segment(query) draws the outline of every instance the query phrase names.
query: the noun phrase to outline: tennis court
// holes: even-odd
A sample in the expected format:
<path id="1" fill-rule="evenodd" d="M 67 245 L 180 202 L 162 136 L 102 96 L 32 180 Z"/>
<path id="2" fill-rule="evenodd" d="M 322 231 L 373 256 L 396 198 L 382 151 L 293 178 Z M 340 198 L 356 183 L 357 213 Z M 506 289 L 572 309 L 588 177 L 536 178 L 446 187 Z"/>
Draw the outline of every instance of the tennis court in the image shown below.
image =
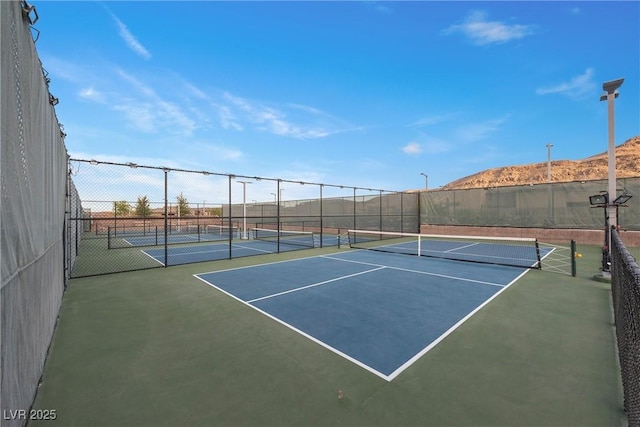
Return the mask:
<path id="1" fill-rule="evenodd" d="M 306 233 L 296 232 L 290 233 L 260 229 L 260 234 L 254 229 L 250 239 L 244 239 L 222 240 L 218 242 L 195 243 L 172 247 L 155 249 L 151 248 L 141 249 L 141 252 L 162 265 L 176 265 L 226 259 L 273 253 L 285 252 L 329 246 L 337 246 L 339 242 L 338 236 L 325 234 L 321 236 L 315 233 Z M 182 239 L 191 237 L 183 235 Z"/>
<path id="2" fill-rule="evenodd" d="M 230 229 L 227 227 L 207 225 L 202 227 L 197 226 L 180 228 L 165 235 L 164 231 L 156 227 L 150 230 L 135 231 L 113 232 L 109 230 L 108 235 L 109 247 L 114 248 L 132 246 L 157 246 L 166 244 L 185 244 L 210 241 L 216 241 L 229 239 L 229 236 L 238 236 L 238 229 Z"/>
<path id="3" fill-rule="evenodd" d="M 469 317 L 498 295 L 525 273 L 525 268 L 459 262 L 450 260 L 409 257 L 402 255 L 360 250 L 206 273 L 195 275 L 199 279 L 375 374 L 390 382 Z"/>
<path id="4" fill-rule="evenodd" d="M 307 252 L 295 251 L 135 272 L 74 279 L 65 298 L 43 380 L 34 409 L 57 408 L 58 419 L 49 425 L 172 425 L 459 425 L 619 425 L 623 417 L 607 286 L 589 279 L 598 266 L 599 248 L 582 248 L 584 268 L 576 278 L 543 270 L 518 268 L 359 250 L 342 250 L 334 246 Z M 222 289 L 216 291 L 205 280 Z"/>

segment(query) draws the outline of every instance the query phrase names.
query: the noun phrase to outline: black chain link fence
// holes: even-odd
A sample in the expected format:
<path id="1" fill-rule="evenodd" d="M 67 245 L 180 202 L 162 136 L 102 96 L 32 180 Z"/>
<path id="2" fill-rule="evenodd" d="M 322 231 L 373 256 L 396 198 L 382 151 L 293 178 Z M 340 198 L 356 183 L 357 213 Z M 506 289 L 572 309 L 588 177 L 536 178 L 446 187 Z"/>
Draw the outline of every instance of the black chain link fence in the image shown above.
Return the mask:
<path id="1" fill-rule="evenodd" d="M 640 268 L 634 258 L 629 252 L 622 241 L 617 231 L 612 230 L 612 292 L 618 349 L 624 394 L 624 406 L 630 427 L 640 427 Z"/>
<path id="2" fill-rule="evenodd" d="M 71 221 L 76 228 L 83 231 L 70 246 L 77 247 L 78 258 L 71 274 L 73 278 L 127 271 L 248 256 L 338 245 L 340 236 L 350 229 L 419 232 L 419 194 L 396 192 L 366 188 L 260 177 L 254 177 L 124 163 L 102 162 L 94 160 L 70 159 L 69 170 L 80 194 L 82 210 L 73 209 Z"/>

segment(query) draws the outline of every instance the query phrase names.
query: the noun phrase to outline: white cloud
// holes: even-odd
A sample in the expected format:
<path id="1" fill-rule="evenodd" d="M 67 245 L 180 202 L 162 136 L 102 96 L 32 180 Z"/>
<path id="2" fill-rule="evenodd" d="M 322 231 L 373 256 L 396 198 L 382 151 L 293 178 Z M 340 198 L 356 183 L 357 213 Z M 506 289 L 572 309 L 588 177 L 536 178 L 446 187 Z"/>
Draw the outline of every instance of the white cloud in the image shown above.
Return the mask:
<path id="1" fill-rule="evenodd" d="M 198 98 L 204 100 L 208 100 L 209 98 L 206 93 L 205 93 L 193 84 L 187 81 L 183 80 L 183 83 L 189 93 Z"/>
<path id="2" fill-rule="evenodd" d="M 232 148 L 212 142 L 198 142 L 190 145 L 194 152 L 198 153 L 199 160 L 213 159 L 217 160 L 237 160 L 242 158 L 244 154 L 240 149 Z"/>
<path id="3" fill-rule="evenodd" d="M 454 118 L 458 114 L 452 113 L 451 114 L 431 115 L 423 117 L 412 123 L 407 126 L 409 127 L 418 127 L 431 126 L 445 122 L 449 121 Z"/>
<path id="4" fill-rule="evenodd" d="M 402 148 L 402 151 L 407 154 L 412 155 L 418 154 L 422 152 L 422 148 L 420 144 L 416 142 L 410 142 Z"/>
<path id="5" fill-rule="evenodd" d="M 461 33 L 465 35 L 478 45 L 486 45 L 494 43 L 504 43 L 523 38 L 533 33 L 533 27 L 529 25 L 512 24 L 508 24 L 498 21 L 491 21 L 487 19 L 487 13 L 482 11 L 473 11 L 465 20 L 462 24 L 454 24 L 442 31 L 442 35 L 450 35 L 454 33 Z"/>
<path id="6" fill-rule="evenodd" d="M 125 80 L 133 86 L 137 91 L 142 92 L 145 96 L 152 97 L 156 97 L 156 93 L 148 86 L 133 76 L 127 73 L 123 70 L 117 67 L 116 72 L 121 78 Z"/>
<path id="7" fill-rule="evenodd" d="M 291 102 L 288 106 L 294 109 L 300 110 L 308 113 L 320 116 L 326 116 L 328 115 L 324 112 L 314 107 L 310 106 L 292 103 Z"/>
<path id="8" fill-rule="evenodd" d="M 103 104 L 107 102 L 104 94 L 94 88 L 90 86 L 80 90 L 78 94 L 80 97 L 86 99 Z"/>
<path id="9" fill-rule="evenodd" d="M 507 117 L 503 117 L 501 118 L 493 119 L 482 122 L 466 124 L 462 126 L 455 131 L 455 138 L 462 143 L 469 143 L 478 141 L 484 139 L 491 134 L 499 130 L 501 125 L 507 121 Z"/>
<path id="10" fill-rule="evenodd" d="M 219 118 L 221 126 L 225 129 L 233 129 L 237 131 L 242 131 L 243 127 L 237 120 L 236 116 L 232 113 L 230 107 L 223 105 L 213 104 L 213 106 L 217 111 Z"/>
<path id="11" fill-rule="evenodd" d="M 141 131 L 147 133 L 157 133 L 156 121 L 152 112 L 153 108 L 150 104 L 139 103 L 131 99 L 123 99 L 112 107 L 115 111 L 122 112 L 127 120 L 136 128 Z"/>
<path id="12" fill-rule="evenodd" d="M 370 9 L 374 10 L 374 11 L 387 14 L 392 12 L 393 11 L 388 5 L 388 3 L 386 3 L 370 0 L 372 1 L 364 1 L 364 4 Z"/>
<path id="13" fill-rule="evenodd" d="M 376 158 L 368 158 L 366 157 L 355 161 L 350 165 L 357 170 L 364 170 L 368 171 L 377 170 L 383 170 L 387 168 L 386 164 L 380 160 Z"/>
<path id="14" fill-rule="evenodd" d="M 223 126 L 239 129 L 243 128 L 239 119 L 234 121 L 233 107 L 243 113 L 243 119 L 256 125 L 257 130 L 271 133 L 276 135 L 301 139 L 313 139 L 322 138 L 342 131 L 337 128 L 337 120 L 316 108 L 297 104 L 289 104 L 289 113 L 298 112 L 304 113 L 304 117 L 297 119 L 311 124 L 300 124 L 290 119 L 288 113 L 281 109 L 255 102 L 224 92 L 223 97 L 232 104 L 224 108 L 218 107 Z"/>
<path id="15" fill-rule="evenodd" d="M 423 151 L 432 154 L 441 153 L 446 152 L 451 150 L 452 144 L 442 139 L 430 136 L 425 138 L 425 142 L 421 145 L 423 146 Z"/>
<path id="16" fill-rule="evenodd" d="M 80 65 L 55 57 L 43 55 L 42 60 L 43 65 L 46 65 L 45 70 L 57 78 L 61 78 L 68 81 L 75 82 L 86 80 L 88 76 L 86 70 Z"/>
<path id="17" fill-rule="evenodd" d="M 124 40 L 128 47 L 138 55 L 143 58 L 147 60 L 151 58 L 151 54 L 137 39 L 129 30 L 125 24 L 113 14 L 111 15 L 119 29 L 119 33 L 120 37 Z"/>
<path id="18" fill-rule="evenodd" d="M 138 129 L 147 133 L 156 133 L 161 131 L 188 136 L 192 135 L 196 128 L 196 122 L 177 105 L 160 97 L 153 88 L 131 75 L 120 69 L 116 69 L 116 73 L 125 81 L 131 85 L 142 97 L 134 98 L 130 92 L 128 96 L 120 95 L 113 103 L 114 110 L 124 112 L 127 119 Z"/>
<path id="19" fill-rule="evenodd" d="M 536 92 L 538 95 L 559 94 L 567 96 L 573 99 L 580 99 L 592 95 L 597 88 L 596 84 L 593 80 L 594 75 L 594 71 L 592 68 L 588 68 L 583 74 L 573 77 L 569 81 L 549 86 L 537 88 Z"/>

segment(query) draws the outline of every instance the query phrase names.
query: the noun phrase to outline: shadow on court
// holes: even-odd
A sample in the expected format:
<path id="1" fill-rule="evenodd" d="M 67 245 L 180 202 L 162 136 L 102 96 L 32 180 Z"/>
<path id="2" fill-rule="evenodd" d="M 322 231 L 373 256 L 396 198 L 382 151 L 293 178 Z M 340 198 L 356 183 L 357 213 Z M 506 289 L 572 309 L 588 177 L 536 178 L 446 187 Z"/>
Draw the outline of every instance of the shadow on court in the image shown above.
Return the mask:
<path id="1" fill-rule="evenodd" d="M 390 382 L 242 302 L 283 291 L 275 288 L 255 295 L 234 295 L 214 289 L 192 275 L 315 254 L 351 254 L 331 248 L 103 276 L 71 280 L 67 290 L 34 409 L 56 409 L 57 419 L 45 425 L 176 425 L 418 425 L 422 426 L 521 425 L 603 426 L 625 424 L 614 343 L 608 285 L 590 280 L 598 266 L 598 247 L 584 247 L 577 278 L 537 270 L 530 271 L 486 305 Z M 340 303 L 348 287 L 366 285 L 350 283 L 336 294 L 324 294 L 321 306 Z M 367 297 L 347 305 L 378 310 Z M 311 274 L 303 269 L 288 272 L 296 277 L 299 285 Z M 386 306 L 394 306 L 397 294 L 383 296 Z M 408 299 L 401 304 L 426 305 L 429 301 Z M 289 302 L 282 299 L 278 311 L 286 310 Z M 269 274 L 259 274 L 257 280 L 268 282 Z M 334 321 L 315 317 L 315 324 Z M 418 282 L 412 273 L 407 282 Z M 389 279 L 379 278 L 376 287 Z M 308 277 L 312 285 L 318 278 Z"/>

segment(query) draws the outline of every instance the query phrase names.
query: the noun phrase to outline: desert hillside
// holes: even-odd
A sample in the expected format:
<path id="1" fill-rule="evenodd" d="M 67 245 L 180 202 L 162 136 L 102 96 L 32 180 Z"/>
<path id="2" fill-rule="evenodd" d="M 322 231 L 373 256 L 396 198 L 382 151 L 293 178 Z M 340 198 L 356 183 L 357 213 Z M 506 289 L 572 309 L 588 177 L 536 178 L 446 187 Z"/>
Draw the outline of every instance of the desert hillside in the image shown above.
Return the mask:
<path id="1" fill-rule="evenodd" d="M 489 169 L 457 180 L 445 185 L 443 189 L 479 188 L 488 187 L 535 184 L 547 182 L 547 161 L 533 164 L 517 166 L 511 166 Z M 572 161 L 566 160 L 552 160 L 552 182 L 564 182 L 601 179 L 607 179 L 608 173 L 608 153 L 604 152 L 581 160 Z M 640 177 L 640 135 L 631 138 L 624 143 L 616 147 L 616 174 L 618 178 L 635 177 Z"/>

